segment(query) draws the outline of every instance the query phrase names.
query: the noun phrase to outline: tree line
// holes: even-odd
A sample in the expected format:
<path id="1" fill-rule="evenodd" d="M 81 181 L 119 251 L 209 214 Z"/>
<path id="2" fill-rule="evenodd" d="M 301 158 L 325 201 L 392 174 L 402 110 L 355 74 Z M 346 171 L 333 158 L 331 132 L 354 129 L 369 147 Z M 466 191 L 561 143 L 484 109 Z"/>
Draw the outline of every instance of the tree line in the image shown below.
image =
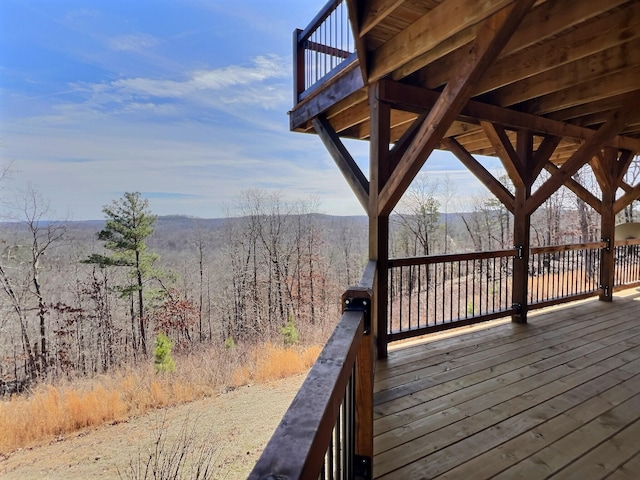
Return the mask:
<path id="1" fill-rule="evenodd" d="M 4 292 L 0 302 L 2 317 L 0 325 L 0 377 L 5 385 L 20 385 L 53 376 L 98 374 L 128 362 L 149 359 L 156 335 L 165 334 L 179 351 L 211 347 L 231 348 L 236 344 L 283 340 L 286 331 L 308 342 L 324 340 L 339 316 L 339 291 L 355 279 L 365 261 L 366 221 L 360 218 L 357 227 L 338 219 L 317 214 L 317 201 L 289 202 L 280 195 L 251 190 L 244 193 L 227 219 L 213 224 L 201 219 L 177 218 L 169 222 L 152 214 L 149 204 L 139 193 L 127 193 L 102 209 L 106 219 L 97 231 L 88 232 L 80 223 L 61 224 L 45 220 L 35 201 L 26 220 L 2 224 L 4 249 L 0 258 L 0 278 Z"/>
<path id="2" fill-rule="evenodd" d="M 280 194 L 251 189 L 241 195 L 225 219 L 209 220 L 184 217 L 156 218 L 147 200 L 138 193 L 127 193 L 103 208 L 104 223 L 48 222 L 44 201 L 36 194 L 27 195 L 21 209 L 22 220 L 2 225 L 0 265 L 0 282 L 4 293 L 0 299 L 0 384 L 15 387 L 52 376 L 94 375 L 133 361 L 147 361 L 159 333 L 184 353 L 208 347 L 230 349 L 239 343 L 291 341 L 322 342 L 330 334 L 340 314 L 339 298 L 344 288 L 357 282 L 367 258 L 367 217 L 340 218 L 320 215 L 317 200 L 288 201 Z M 419 175 L 390 219 L 390 257 L 414 256 L 512 248 L 513 219 L 510 213 L 490 195 L 477 197 L 463 214 L 459 208 L 456 189 L 451 182 L 434 183 Z M 598 239 L 598 216 L 564 186 L 533 214 L 531 232 L 533 246 L 588 242 Z M 589 186 L 590 172 L 579 171 L 575 179 Z M 625 220 L 634 220 L 633 206 L 623 213 Z"/>

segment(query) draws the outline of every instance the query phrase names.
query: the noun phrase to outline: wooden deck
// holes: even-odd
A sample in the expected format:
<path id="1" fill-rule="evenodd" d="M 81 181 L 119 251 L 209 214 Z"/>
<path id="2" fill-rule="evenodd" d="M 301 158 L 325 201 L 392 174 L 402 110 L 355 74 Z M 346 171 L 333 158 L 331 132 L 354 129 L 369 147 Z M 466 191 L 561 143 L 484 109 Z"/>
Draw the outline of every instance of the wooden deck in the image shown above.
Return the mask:
<path id="1" fill-rule="evenodd" d="M 374 473 L 376 478 L 419 479 L 435 478 L 460 479 L 533 479 L 552 478 L 630 480 L 640 478 L 640 290 L 632 289 L 615 296 L 614 303 L 587 300 L 530 314 L 528 326 L 504 321 L 462 329 L 391 349 L 388 359 L 377 363 L 374 408 Z"/>

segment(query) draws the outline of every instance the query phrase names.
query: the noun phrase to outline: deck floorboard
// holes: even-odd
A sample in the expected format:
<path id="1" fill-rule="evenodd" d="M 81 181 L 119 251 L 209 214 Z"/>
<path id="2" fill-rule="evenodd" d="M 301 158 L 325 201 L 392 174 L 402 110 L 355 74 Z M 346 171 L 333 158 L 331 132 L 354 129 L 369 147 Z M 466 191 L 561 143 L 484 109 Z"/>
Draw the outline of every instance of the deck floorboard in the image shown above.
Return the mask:
<path id="1" fill-rule="evenodd" d="M 557 478 L 614 479 L 640 478 L 640 292 L 632 290 L 617 295 L 613 303 L 589 300 L 532 313 L 528 325 L 517 325 L 505 320 L 431 336 L 391 348 L 388 359 L 377 363 L 374 405 L 374 474 L 376 478 L 509 479 Z"/>

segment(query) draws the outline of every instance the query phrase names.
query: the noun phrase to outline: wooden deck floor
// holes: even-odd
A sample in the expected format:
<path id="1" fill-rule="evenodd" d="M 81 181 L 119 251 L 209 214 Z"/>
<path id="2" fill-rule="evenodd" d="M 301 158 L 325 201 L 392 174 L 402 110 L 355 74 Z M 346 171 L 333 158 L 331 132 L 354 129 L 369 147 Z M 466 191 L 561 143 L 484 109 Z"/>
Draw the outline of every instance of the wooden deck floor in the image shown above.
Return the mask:
<path id="1" fill-rule="evenodd" d="M 376 372 L 374 462 L 374 477 L 389 479 L 540 479 L 544 478 L 632 480 L 640 479 L 640 293 L 635 288 L 616 296 L 613 304 L 590 300 L 532 313 L 528 325 L 516 325 L 506 321 L 463 329 L 392 350 L 387 360 L 378 362 Z"/>

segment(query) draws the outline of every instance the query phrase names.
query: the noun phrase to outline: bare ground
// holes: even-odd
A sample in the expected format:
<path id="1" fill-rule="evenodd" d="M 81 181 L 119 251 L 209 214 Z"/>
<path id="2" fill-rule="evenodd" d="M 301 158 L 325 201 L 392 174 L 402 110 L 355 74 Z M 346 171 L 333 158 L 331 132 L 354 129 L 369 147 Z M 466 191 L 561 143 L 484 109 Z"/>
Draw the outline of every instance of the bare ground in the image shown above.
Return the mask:
<path id="1" fill-rule="evenodd" d="M 130 465 L 139 465 L 147 460 L 162 429 L 168 445 L 180 444 L 185 427 L 196 448 L 205 445 L 213 447 L 214 478 L 237 479 L 246 478 L 304 379 L 304 374 L 262 385 L 246 386 L 220 396 L 197 401 L 184 405 L 156 411 L 121 423 L 83 431 L 42 445 L 23 449 L 6 456 L 0 454 L 0 479 L 33 479 L 129 478 Z"/>

